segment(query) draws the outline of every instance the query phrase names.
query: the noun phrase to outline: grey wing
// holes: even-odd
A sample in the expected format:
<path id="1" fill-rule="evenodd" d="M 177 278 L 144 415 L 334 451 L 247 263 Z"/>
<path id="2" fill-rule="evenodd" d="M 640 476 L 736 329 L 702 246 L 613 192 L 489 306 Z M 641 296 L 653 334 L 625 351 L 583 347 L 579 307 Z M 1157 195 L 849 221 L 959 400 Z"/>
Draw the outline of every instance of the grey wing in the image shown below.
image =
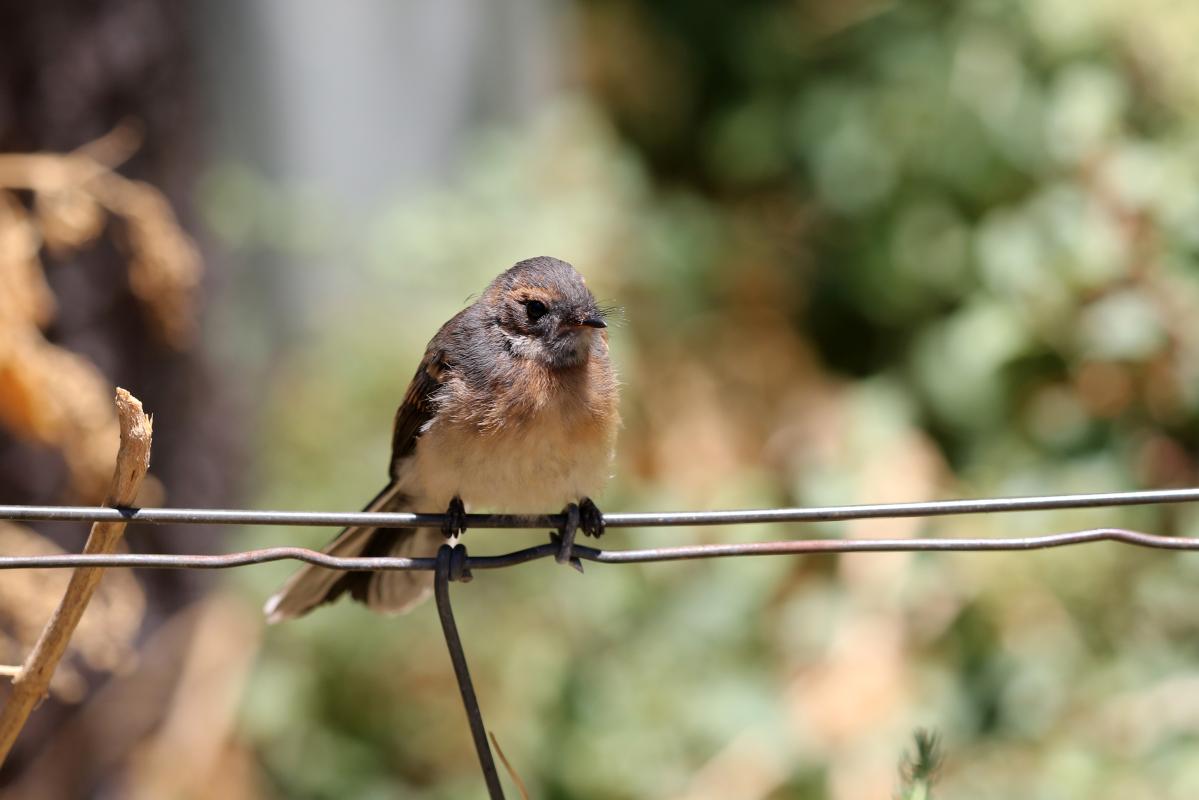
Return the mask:
<path id="1" fill-rule="evenodd" d="M 375 609 L 390 612 L 403 611 L 426 595 L 432 583 L 431 573 L 394 571 L 376 572 L 343 572 L 307 565 L 296 573 L 268 600 L 264 609 L 270 622 L 302 616 L 321 604 L 333 601 L 345 592 Z M 398 482 L 404 459 L 412 454 L 422 429 L 435 413 L 435 394 L 447 376 L 449 362 L 446 357 L 446 346 L 453 326 L 461 314 L 444 326 L 432 340 L 396 413 L 390 473 L 392 480 L 367 507 L 367 511 L 393 511 L 410 510 L 410 499 L 401 492 Z M 409 557 L 429 557 L 441 543 L 440 532 L 423 529 L 352 526 L 344 529 L 323 551 L 343 557 L 397 555 Z"/>
<path id="2" fill-rule="evenodd" d="M 391 463 L 389 472 L 393 480 L 397 478 L 400 462 L 412 454 L 423 427 L 432 418 L 435 408 L 434 396 L 447 376 L 449 363 L 446 357 L 446 351 L 441 345 L 442 336 L 440 332 L 431 343 L 396 412 L 393 434 Z"/>

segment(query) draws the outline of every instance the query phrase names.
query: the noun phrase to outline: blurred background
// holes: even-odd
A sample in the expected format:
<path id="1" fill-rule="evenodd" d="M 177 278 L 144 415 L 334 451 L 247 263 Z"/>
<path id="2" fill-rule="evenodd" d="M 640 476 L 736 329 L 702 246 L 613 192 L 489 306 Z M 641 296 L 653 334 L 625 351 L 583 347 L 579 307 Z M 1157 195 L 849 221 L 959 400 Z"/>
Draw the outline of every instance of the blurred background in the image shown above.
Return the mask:
<path id="1" fill-rule="evenodd" d="M 1199 20 L 1199 5 L 1180 2 L 761 0 L 750 2 L 287 2 L 162 4 L 149 0 L 4 1 L 0 23 L 0 503 L 96 503 L 103 499 L 115 445 L 112 385 L 126 386 L 155 416 L 150 504 L 355 511 L 384 483 L 392 415 L 431 333 L 513 261 L 546 253 L 575 263 L 600 298 L 624 309 L 611 332 L 625 418 L 607 511 L 643 511 L 833 504 L 1194 486 L 1199 454 Z M 482 576 L 453 596 L 487 722 L 534 798 L 848 800 L 901 794 L 899 763 L 917 727 L 939 731 L 946 756 L 935 793 L 944 798 L 1191 798 L 1199 795 L 1199 558 L 1101 545 L 1051 552 L 752 559 L 566 570 L 545 562 Z M 291 565 L 223 573 L 113 572 L 0 780 L 3 798 L 466 798 L 483 794 L 453 677 L 432 607 L 384 620 L 346 602 L 267 631 L 258 608 Z M 795 537 L 999 536 L 1120 525 L 1166 534 L 1199 535 L 1196 509 L 1172 507 L 758 528 L 610 532 L 608 547 Z M 61 591 L 65 573 L 0 574 L 0 660 L 19 664 Z M 135 552 L 208 552 L 327 541 L 332 529 L 141 529 L 127 534 Z M 0 523 L 0 545 L 10 554 L 80 548 L 84 527 Z M 544 540 L 543 533 L 470 535 L 472 553 Z"/>

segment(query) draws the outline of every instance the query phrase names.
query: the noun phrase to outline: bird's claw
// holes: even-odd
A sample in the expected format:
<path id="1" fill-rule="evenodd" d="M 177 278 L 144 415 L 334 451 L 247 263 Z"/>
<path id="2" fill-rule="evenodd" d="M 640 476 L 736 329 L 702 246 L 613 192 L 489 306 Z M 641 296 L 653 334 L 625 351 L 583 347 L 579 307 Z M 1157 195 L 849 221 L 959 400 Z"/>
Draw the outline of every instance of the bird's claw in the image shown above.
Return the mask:
<path id="1" fill-rule="evenodd" d="M 580 528 L 584 534 L 598 539 L 605 533 L 605 525 L 602 512 L 590 498 L 584 498 L 579 502 Z"/>
<path id="2" fill-rule="evenodd" d="M 445 513 L 446 518 L 442 528 L 442 533 L 447 539 L 461 535 L 466 532 L 465 507 L 461 497 L 455 496 L 451 501 Z"/>

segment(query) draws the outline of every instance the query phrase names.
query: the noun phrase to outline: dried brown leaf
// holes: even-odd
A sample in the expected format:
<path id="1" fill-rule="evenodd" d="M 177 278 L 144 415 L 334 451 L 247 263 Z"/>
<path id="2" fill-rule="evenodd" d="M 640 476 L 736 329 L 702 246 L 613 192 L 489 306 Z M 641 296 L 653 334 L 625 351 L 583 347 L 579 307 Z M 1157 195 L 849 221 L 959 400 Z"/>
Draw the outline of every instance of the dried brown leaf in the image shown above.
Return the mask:
<path id="1" fill-rule="evenodd" d="M 63 455 L 71 475 L 72 487 L 79 498 L 88 502 L 99 502 L 103 499 L 116 449 L 116 418 L 109 400 L 110 384 L 93 364 L 80 356 L 48 343 L 37 334 L 26 333 L 6 336 L 0 329 L 0 422 L 17 436 L 57 448 Z"/>
<path id="2" fill-rule="evenodd" d="M 105 575 L 71 642 L 71 649 L 90 670 L 113 672 L 130 663 L 135 653 L 133 642 L 145 612 L 145 598 L 137 582 L 128 571 L 109 570 Z M 71 574 L 65 570 L 20 570 L 7 572 L 0 584 L 0 650 L 6 663 L 19 663 L 35 641 L 59 601 Z M 0 521 L 0 552 L 13 556 L 57 555 L 65 551 L 24 526 Z M 82 687 L 77 671 L 67 669 L 58 673 L 64 676 L 63 682 L 55 684 L 54 689 L 70 696 L 72 687 Z"/>
<path id="3" fill-rule="evenodd" d="M 197 247 L 180 225 L 163 193 L 146 182 L 129 180 L 111 169 L 129 157 L 141 141 L 137 125 L 126 122 L 104 137 L 69 154 L 46 154 L 0 155 L 0 189 L 20 189 L 33 191 L 35 214 L 31 216 L 18 204 L 7 203 L 8 215 L 0 207 L 0 266 L 5 260 L 5 252 L 26 253 L 21 263 L 34 265 L 39 275 L 41 266 L 35 256 L 43 241 L 50 251 L 62 255 L 90 245 L 102 232 L 108 216 L 118 216 L 125 224 L 125 243 L 129 250 L 130 287 L 145 309 L 150 325 L 166 344 L 179 349 L 188 347 L 195 335 L 195 297 L 203 265 Z M 50 318 L 44 310 L 33 317 L 40 327 Z M 4 301 L 0 300 L 1 317 Z"/>
<path id="4" fill-rule="evenodd" d="M 195 298 L 202 266 L 197 248 L 180 227 L 165 197 L 151 185 L 127 179 L 111 170 L 134 153 L 142 138 L 139 127 L 125 122 L 110 133 L 70 154 L 0 155 L 0 424 L 17 436 L 59 449 L 66 462 L 75 496 L 86 503 L 102 500 L 115 451 L 116 418 L 110 403 L 111 385 L 89 361 L 47 342 L 41 331 L 55 315 L 55 304 L 39 256 L 42 246 L 61 256 L 92 244 L 103 232 L 109 215 L 122 220 L 131 289 L 143 306 L 152 329 L 169 345 L 183 349 L 195 335 Z M 10 190 L 32 191 L 32 213 Z"/>
<path id="5" fill-rule="evenodd" d="M 128 238 L 131 248 L 130 285 L 135 295 L 144 304 L 150 321 L 161 338 L 174 347 L 184 349 L 195 336 L 195 297 L 202 267 L 199 253 L 192 241 L 178 228 L 172 217 L 144 213 L 128 217 Z M 171 214 L 160 195 L 144 205 L 144 211 Z"/>
<path id="6" fill-rule="evenodd" d="M 103 231 L 106 219 L 105 213 L 92 195 L 78 187 L 71 187 L 60 190 L 35 193 L 34 210 L 43 240 L 51 253 L 60 257 L 82 249 L 93 243 Z"/>
<path id="7" fill-rule="evenodd" d="M 41 241 L 38 230 L 25 209 L 11 193 L 0 191 L 0 328 L 15 324 L 44 326 L 53 318 L 55 310 L 54 297 L 45 281 L 38 255 Z"/>

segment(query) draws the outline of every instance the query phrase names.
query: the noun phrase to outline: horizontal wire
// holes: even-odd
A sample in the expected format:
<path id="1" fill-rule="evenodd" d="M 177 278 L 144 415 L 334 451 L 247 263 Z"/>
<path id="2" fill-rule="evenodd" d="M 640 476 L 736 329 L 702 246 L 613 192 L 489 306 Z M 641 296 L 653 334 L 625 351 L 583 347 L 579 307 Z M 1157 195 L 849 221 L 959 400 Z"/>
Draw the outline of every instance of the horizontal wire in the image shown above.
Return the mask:
<path id="1" fill-rule="evenodd" d="M 796 508 L 679 512 L 611 513 L 602 515 L 607 528 L 723 525 L 765 523 L 837 521 L 1090 508 L 1192 502 L 1199 501 L 1199 488 L 1082 494 Z M 320 512 L 256 510 L 165 508 L 125 508 L 0 505 L 0 519 L 27 521 L 134 522 L 153 524 L 201 524 L 234 525 L 427 527 L 440 528 L 447 520 L 444 513 L 370 512 Z M 466 514 L 466 527 L 473 529 L 518 529 L 548 527 L 560 528 L 566 520 L 559 514 Z"/>
<path id="2" fill-rule="evenodd" d="M 1040 550 L 1107 541 L 1154 549 L 1199 551 L 1199 538 L 1172 537 L 1116 528 L 1102 528 L 1015 538 L 824 539 L 700 545 L 624 550 L 602 550 L 574 544 L 571 555 L 585 561 L 612 564 L 640 563 L 742 556 L 792 555 L 869 552 L 983 552 Z M 185 569 L 225 569 L 285 560 L 294 560 L 338 570 L 435 570 L 436 558 L 362 557 L 338 557 L 300 547 L 277 547 L 219 555 L 112 554 L 65 554 L 26 556 L 0 556 L 0 569 L 114 567 Z M 559 554 L 559 544 L 548 543 L 500 555 L 467 556 L 465 566 L 469 569 L 491 569 L 507 567 Z"/>
<path id="3" fill-rule="evenodd" d="M 547 558 L 577 564 L 581 561 L 620 564 L 728 557 L 873 552 L 966 552 L 1027 551 L 1109 541 L 1140 547 L 1176 550 L 1199 550 L 1199 538 L 1172 537 L 1115 528 L 1104 528 L 1012 538 L 820 539 L 698 545 L 607 551 L 572 543 L 579 515 L 465 515 L 469 528 L 515 528 L 552 527 L 564 532 L 554 541 L 500 555 L 470 557 L 461 546 L 455 548 L 453 570 L 491 569 Z M 275 547 L 220 555 L 170 554 L 66 554 L 0 557 L 0 570 L 37 568 L 110 567 L 224 569 L 290 559 L 337 570 L 435 570 L 438 609 L 490 795 L 503 797 L 485 738 L 481 736 L 484 726 L 450 608 L 446 558 L 338 557 L 301 547 Z M 819 521 L 932 516 L 1188 502 L 1199 500 L 1199 489 L 1153 491 L 805 508 L 701 512 L 604 514 L 606 527 L 645 527 Z M 0 505 L 0 519 L 65 521 L 267 525 L 368 525 L 388 527 L 442 527 L 449 515 L 369 512 L 347 513 L 182 509 L 125 509 Z"/>

